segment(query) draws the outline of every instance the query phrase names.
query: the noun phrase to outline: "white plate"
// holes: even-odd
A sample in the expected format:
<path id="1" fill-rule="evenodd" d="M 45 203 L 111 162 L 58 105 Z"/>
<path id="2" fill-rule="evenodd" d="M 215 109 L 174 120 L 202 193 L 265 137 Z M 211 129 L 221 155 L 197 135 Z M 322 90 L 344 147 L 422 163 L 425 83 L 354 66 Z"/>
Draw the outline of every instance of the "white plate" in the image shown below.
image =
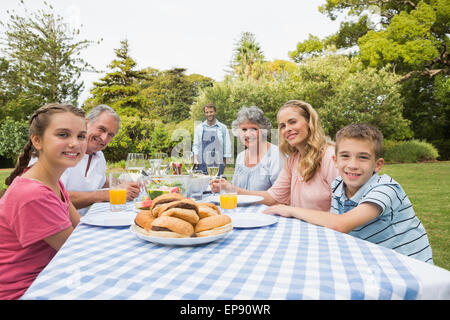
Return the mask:
<path id="1" fill-rule="evenodd" d="M 83 223 L 96 226 L 112 227 L 127 226 L 131 225 L 133 223 L 137 213 L 133 211 L 129 211 L 115 212 L 109 211 L 98 213 L 94 213 L 83 216 L 80 220 Z"/>
<path id="2" fill-rule="evenodd" d="M 237 205 L 247 205 L 255 203 L 260 201 L 264 199 L 262 196 L 246 195 L 238 195 L 237 198 Z M 203 201 L 208 201 L 213 202 L 217 204 L 220 204 L 220 195 L 218 194 L 204 199 Z"/>
<path id="3" fill-rule="evenodd" d="M 138 228 L 133 222 L 129 229 L 134 235 L 140 239 L 154 243 L 158 244 L 167 245 L 187 246 L 203 244 L 212 242 L 221 239 L 226 238 L 230 233 L 231 235 L 232 230 L 225 233 L 213 236 L 203 237 L 181 238 L 170 238 L 156 237 L 147 235 L 140 232 Z"/>
<path id="4" fill-rule="evenodd" d="M 272 215 L 260 213 L 241 213 L 237 212 L 235 213 L 227 214 L 232 220 L 232 224 L 233 228 L 253 228 L 267 226 L 274 224 L 278 222 L 278 218 Z"/>

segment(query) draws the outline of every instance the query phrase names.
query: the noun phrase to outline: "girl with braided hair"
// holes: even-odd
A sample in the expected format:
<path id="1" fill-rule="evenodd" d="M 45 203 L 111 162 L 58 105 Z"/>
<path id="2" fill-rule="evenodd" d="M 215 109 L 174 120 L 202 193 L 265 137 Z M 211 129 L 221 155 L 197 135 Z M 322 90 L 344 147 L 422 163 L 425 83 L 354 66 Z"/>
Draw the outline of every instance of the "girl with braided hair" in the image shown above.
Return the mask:
<path id="1" fill-rule="evenodd" d="M 80 216 L 75 208 L 71 203 L 67 192 L 59 179 L 65 170 L 76 165 L 85 154 L 87 145 L 86 140 L 86 122 L 83 110 L 71 105 L 61 104 L 49 104 L 37 109 L 30 119 L 29 139 L 20 155 L 15 168 L 5 182 L 9 187 L 0 200 L 0 299 L 17 299 L 21 297 L 41 271 L 50 261 L 72 232 L 79 222 Z M 32 167 L 27 167 L 31 156 L 38 157 L 37 161 Z"/>

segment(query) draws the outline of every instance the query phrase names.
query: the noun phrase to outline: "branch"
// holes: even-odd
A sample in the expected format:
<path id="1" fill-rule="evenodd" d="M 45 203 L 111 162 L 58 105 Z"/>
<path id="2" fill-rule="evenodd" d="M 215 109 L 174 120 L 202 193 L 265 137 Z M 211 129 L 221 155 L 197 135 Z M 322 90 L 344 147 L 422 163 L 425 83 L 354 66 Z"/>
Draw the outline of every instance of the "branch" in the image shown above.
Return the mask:
<path id="1" fill-rule="evenodd" d="M 446 74 L 450 73 L 448 69 L 431 69 L 433 70 L 416 71 L 412 71 L 408 73 L 401 77 L 402 78 L 398 81 L 402 82 L 411 78 L 414 76 L 419 75 L 424 76 L 428 76 L 431 78 L 441 73 Z"/>

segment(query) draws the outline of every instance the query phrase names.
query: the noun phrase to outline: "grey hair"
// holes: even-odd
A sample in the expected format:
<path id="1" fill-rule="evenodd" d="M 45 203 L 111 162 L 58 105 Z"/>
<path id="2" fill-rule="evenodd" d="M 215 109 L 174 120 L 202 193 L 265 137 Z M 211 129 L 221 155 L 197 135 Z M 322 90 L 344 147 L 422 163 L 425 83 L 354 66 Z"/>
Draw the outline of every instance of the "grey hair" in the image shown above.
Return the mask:
<path id="1" fill-rule="evenodd" d="M 107 105 L 103 104 L 101 104 L 94 107 L 94 108 L 90 110 L 86 117 L 89 122 L 93 122 L 97 120 L 100 115 L 104 112 L 107 112 L 117 120 L 119 128 L 120 128 L 120 118 L 116 112 L 112 108 Z"/>
<path id="2" fill-rule="evenodd" d="M 232 131 L 235 136 L 239 136 L 239 127 L 243 122 L 247 121 L 259 125 L 262 135 L 266 138 L 270 132 L 272 128 L 272 124 L 268 118 L 264 116 L 264 112 L 259 108 L 255 106 L 245 107 L 244 105 L 238 112 L 235 119 L 232 123 Z"/>

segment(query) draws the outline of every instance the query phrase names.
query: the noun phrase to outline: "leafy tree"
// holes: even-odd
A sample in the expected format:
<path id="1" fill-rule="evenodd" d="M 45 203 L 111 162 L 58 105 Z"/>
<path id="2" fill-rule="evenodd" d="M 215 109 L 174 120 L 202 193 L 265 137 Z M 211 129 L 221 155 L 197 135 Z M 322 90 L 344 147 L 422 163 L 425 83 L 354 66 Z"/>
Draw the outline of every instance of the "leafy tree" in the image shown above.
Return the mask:
<path id="1" fill-rule="evenodd" d="M 94 87 L 90 91 L 93 96 L 86 101 L 85 105 L 87 109 L 99 104 L 106 104 L 115 109 L 118 114 L 131 116 L 135 115 L 148 116 L 148 102 L 145 95 L 141 94 L 141 83 L 149 78 L 148 72 L 144 70 L 135 70 L 136 63 L 131 57 L 129 47 L 128 40 L 121 40 L 119 48 L 114 50 L 116 57 L 107 67 L 111 70 L 106 75 L 97 82 L 93 83 Z"/>
<path id="2" fill-rule="evenodd" d="M 268 80 L 275 81 L 282 80 L 288 77 L 290 73 L 294 72 L 297 67 L 296 64 L 290 61 L 276 59 L 272 61 L 267 61 L 263 63 L 262 68 L 261 77 L 262 77 Z"/>
<path id="3" fill-rule="evenodd" d="M 179 122 L 189 117 L 190 106 L 193 102 L 195 90 L 194 87 L 194 83 L 189 81 L 184 73 L 187 70 L 183 68 L 175 68 L 169 70 L 160 72 L 147 83 L 146 88 L 142 92 L 147 98 L 153 101 L 152 108 L 152 114 L 160 118 L 165 123 L 172 121 Z M 172 116 L 167 117 L 168 113 Z"/>
<path id="4" fill-rule="evenodd" d="M 345 13 L 350 17 L 358 17 L 357 21 L 343 21 L 338 32 L 321 40 L 317 37 L 310 35 L 309 39 L 297 45 L 297 50 L 290 53 L 291 58 L 297 62 L 310 55 L 316 55 L 323 54 L 325 49 L 334 46 L 338 49 L 358 46 L 361 58 L 364 63 L 372 67 L 386 67 L 395 68 L 396 72 L 406 73 L 405 78 L 419 73 L 432 76 L 441 73 L 448 73 L 449 60 L 447 48 L 449 43 L 448 32 L 450 24 L 450 5 L 448 1 L 442 0 L 421 1 L 417 0 L 327 0 L 325 4 L 318 8 L 322 13 L 326 14 L 334 21 L 338 15 Z M 374 19 L 379 19 L 379 23 L 374 23 Z"/>
<path id="5" fill-rule="evenodd" d="M 187 81 L 189 81 L 192 87 L 191 94 L 191 95 L 195 97 L 198 96 L 201 90 L 208 87 L 212 87 L 214 83 L 214 79 L 198 74 L 191 74 L 186 77 Z"/>
<path id="6" fill-rule="evenodd" d="M 9 83 L 10 87 L 14 87 L 12 96 L 7 98 L 9 111 L 17 110 L 23 119 L 29 115 L 29 102 L 33 101 L 35 109 L 48 102 L 68 102 L 76 105 L 84 83 L 79 80 L 82 70 L 94 70 L 86 61 L 79 56 L 81 52 L 94 42 L 86 40 L 78 40 L 79 30 L 70 28 L 62 17 L 52 12 L 52 7 L 44 2 L 47 7 L 44 11 L 42 9 L 25 16 L 21 16 L 13 10 L 8 10 L 9 20 L 0 23 L 4 30 L 2 37 L 5 45 L 2 51 L 5 58 L 2 62 L 9 61 L 9 77 L 2 80 Z M 19 111 L 28 111 L 23 114 Z"/>
<path id="7" fill-rule="evenodd" d="M 300 62 L 309 56 L 330 54 L 341 48 L 351 55 L 358 56 L 365 66 L 391 71 L 400 75 L 401 92 L 404 101 L 403 116 L 412 122 L 415 138 L 436 142 L 442 159 L 450 159 L 450 144 L 444 142 L 450 139 L 449 110 L 449 102 L 448 95 L 450 62 L 448 52 L 450 43 L 448 33 L 450 26 L 450 2 L 446 0 L 328 0 L 318 9 L 333 20 L 342 15 L 359 18 L 343 22 L 338 32 L 321 40 L 313 37 L 298 44 L 296 50 L 289 54 L 294 61 Z"/>
<path id="8" fill-rule="evenodd" d="M 260 74 L 260 69 L 261 65 L 264 61 L 264 56 L 260 46 L 256 41 L 255 37 L 252 33 L 248 32 L 243 32 L 239 41 L 236 43 L 233 55 L 233 60 L 231 66 L 234 72 L 238 77 L 242 77 L 247 79 L 252 78 L 258 78 Z"/>
<path id="9" fill-rule="evenodd" d="M 286 78 L 275 81 L 266 79 L 232 80 L 215 83 L 213 87 L 204 89 L 192 108 L 192 118 L 199 121 L 203 121 L 204 117 L 202 110 L 203 105 L 209 102 L 215 103 L 217 107 L 217 118 L 229 127 L 235 118 L 237 111 L 243 106 L 255 105 L 261 108 L 271 121 L 274 128 L 276 128 L 276 115 L 280 107 L 287 101 L 293 99 L 305 100 L 313 106 L 319 113 L 326 132 L 333 138 L 337 130 L 350 123 L 363 121 L 377 126 L 388 139 L 403 139 L 412 136 L 408 121 L 402 117 L 403 99 L 400 93 L 400 87 L 397 82 L 399 77 L 389 72 L 372 68 L 366 70 L 360 61 L 343 56 L 329 56 L 309 59 L 288 74 Z"/>
<path id="10" fill-rule="evenodd" d="M 171 145 L 168 132 L 160 120 L 153 120 L 146 118 L 142 118 L 135 116 L 121 116 L 121 126 L 118 133 L 104 151 L 106 158 L 110 161 L 118 161 L 126 159 L 128 153 L 139 153 L 150 154 L 156 150 L 166 152 L 170 149 Z"/>

